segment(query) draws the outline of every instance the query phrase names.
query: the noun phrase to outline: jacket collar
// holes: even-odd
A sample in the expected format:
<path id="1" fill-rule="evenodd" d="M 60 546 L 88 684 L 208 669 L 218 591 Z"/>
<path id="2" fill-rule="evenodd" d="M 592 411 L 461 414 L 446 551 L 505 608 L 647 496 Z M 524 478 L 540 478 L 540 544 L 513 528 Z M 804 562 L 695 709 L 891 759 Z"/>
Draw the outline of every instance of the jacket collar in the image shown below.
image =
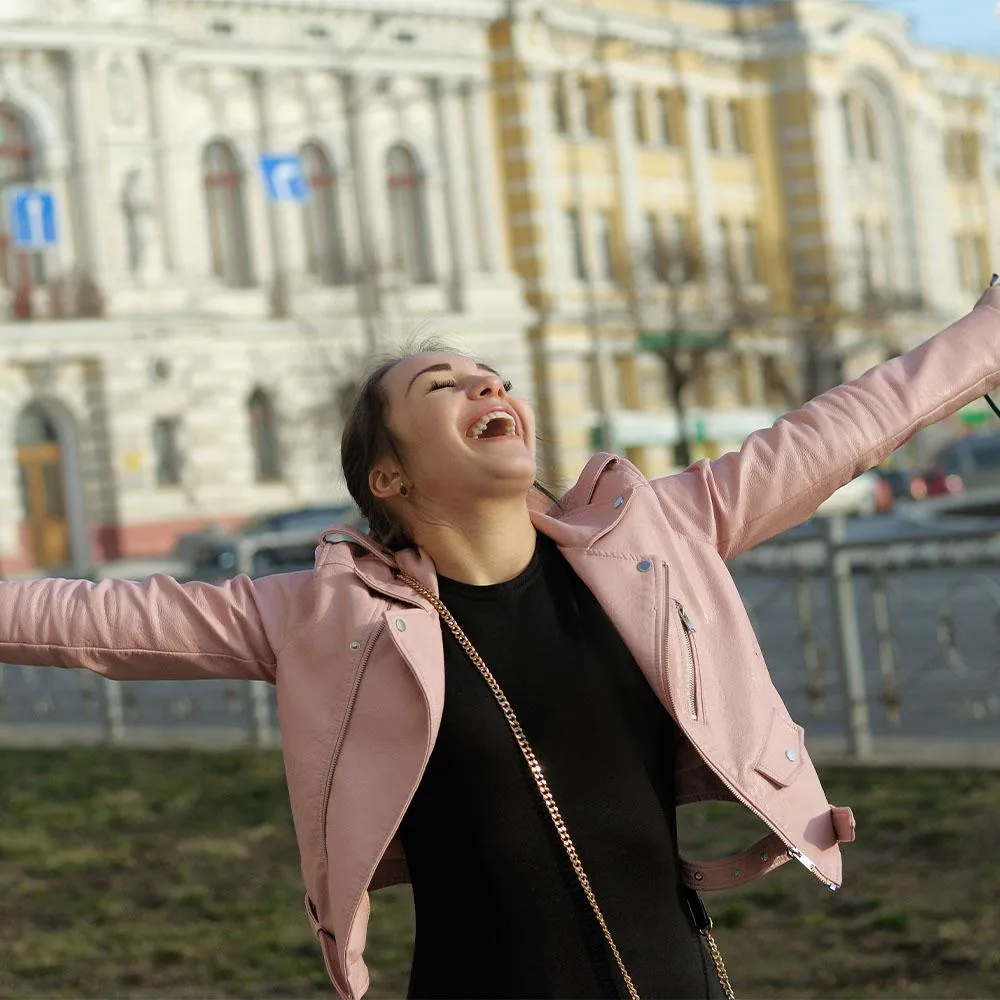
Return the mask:
<path id="1" fill-rule="evenodd" d="M 600 452 L 590 460 L 575 484 L 560 500 L 545 511 L 531 510 L 530 516 L 535 529 L 550 538 L 561 548 L 589 549 L 613 528 L 627 511 L 636 486 L 630 485 L 618 495 L 596 504 L 593 500 L 599 479 L 606 470 L 620 461 L 616 456 Z M 324 533 L 322 541 L 331 546 L 344 541 L 365 551 L 354 557 L 355 572 L 373 589 L 419 606 L 426 606 L 426 602 L 397 579 L 397 572 L 402 570 L 421 582 L 433 593 L 438 593 L 436 570 L 430 557 L 421 549 L 407 549 L 392 553 L 366 535 L 352 529 L 338 526 Z M 327 561 L 329 549 L 318 554 L 317 569 Z"/>

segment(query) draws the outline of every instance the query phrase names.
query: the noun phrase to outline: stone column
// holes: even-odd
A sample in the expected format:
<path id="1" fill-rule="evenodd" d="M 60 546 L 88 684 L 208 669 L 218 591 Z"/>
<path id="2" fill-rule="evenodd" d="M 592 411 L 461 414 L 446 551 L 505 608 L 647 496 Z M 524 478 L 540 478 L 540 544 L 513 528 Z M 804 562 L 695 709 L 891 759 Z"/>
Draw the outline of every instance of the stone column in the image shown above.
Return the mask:
<path id="1" fill-rule="evenodd" d="M 472 187 L 478 227 L 480 256 L 479 263 L 482 270 L 492 273 L 500 271 L 504 265 L 504 239 L 502 201 L 503 196 L 498 181 L 496 163 L 497 145 L 493 131 L 495 116 L 490 101 L 489 80 L 473 80 L 464 91 L 466 132 L 472 170 Z"/>
<path id="2" fill-rule="evenodd" d="M 90 49 L 70 49 L 68 55 L 70 111 L 72 119 L 71 131 L 74 139 L 72 170 L 75 174 L 73 216 L 77 232 L 76 245 L 80 272 L 100 289 L 104 271 L 102 248 L 98 235 L 99 201 L 105 201 L 100 197 L 99 186 L 100 149 L 97 139 L 100 130 L 94 120 L 93 112 L 96 102 L 92 85 L 94 54 Z"/>
<path id="3" fill-rule="evenodd" d="M 176 171 L 172 169 L 171 158 L 180 154 L 171 108 L 179 100 L 176 62 L 164 53 L 152 52 L 147 54 L 145 61 L 149 86 L 151 129 L 156 177 L 156 191 L 157 211 L 162 235 L 164 263 L 168 272 L 176 272 L 181 269 L 176 227 L 178 215 L 174 209 L 182 203 L 180 192 L 175 189 Z"/>
<path id="4" fill-rule="evenodd" d="M 372 81 L 353 74 L 343 76 L 342 85 L 343 99 L 346 117 L 353 183 L 352 199 L 358 236 L 357 292 L 359 313 L 365 330 L 368 348 L 376 352 L 380 346 L 379 319 L 382 312 L 382 300 L 380 280 L 383 262 L 379 260 L 378 245 L 373 228 L 371 209 L 374 197 L 375 169 L 370 137 L 361 113 L 370 95 Z"/>
<path id="5" fill-rule="evenodd" d="M 948 184 L 945 169 L 945 148 L 943 130 L 927 110 L 918 108 L 913 126 L 915 191 L 920 233 L 919 250 L 922 291 L 930 307 L 941 310 L 950 310 L 960 283 L 956 258 L 954 235 L 946 213 Z"/>
<path id="6" fill-rule="evenodd" d="M 642 212 L 638 194 L 636 154 L 632 112 L 634 95 L 633 85 L 620 81 L 612 81 L 610 95 L 618 197 L 622 215 L 624 250 L 624 259 L 629 270 L 629 279 L 633 284 L 641 278 L 640 271 L 648 262 L 646 248 L 642 246 L 643 234 Z"/>
<path id="7" fill-rule="evenodd" d="M 290 306 L 291 287 L 287 258 L 287 249 L 291 235 L 289 213 L 299 207 L 294 204 L 268 201 L 267 206 L 268 231 L 272 265 L 272 284 L 271 297 L 273 314 L 277 316 L 287 316 Z M 261 152 L 281 152 L 276 146 L 278 139 L 275 133 L 275 126 L 278 120 L 274 106 L 275 80 L 273 70 L 259 70 L 252 75 L 257 107 L 259 146 Z"/>
<path id="8" fill-rule="evenodd" d="M 535 169 L 531 175 L 539 190 L 544 245 L 543 252 L 546 276 L 550 290 L 553 294 L 566 277 L 566 263 L 568 248 L 561 246 L 560 237 L 564 230 L 556 193 L 552 149 L 552 133 L 553 127 L 550 89 L 552 84 L 549 73 L 533 72 L 530 78 L 529 102 L 531 154 Z"/>
<path id="9" fill-rule="evenodd" d="M 988 122 L 984 122 L 983 126 L 978 132 L 978 140 L 980 151 L 980 182 L 985 195 L 987 238 L 986 242 L 987 268 L 997 268 L 1000 264 L 1000 234 L 997 229 L 1000 224 L 1000 208 L 997 197 L 997 161 Z M 983 278 L 984 285 L 988 282 L 990 275 L 986 274 Z"/>
<path id="10" fill-rule="evenodd" d="M 452 309 L 457 312 L 464 309 L 470 267 L 476 257 L 473 222 L 469 197 L 468 174 L 462 147 L 464 125 L 457 81 L 439 78 L 433 83 L 432 91 L 440 154 L 444 177 L 444 189 L 446 209 L 446 225 L 450 250 L 451 272 L 449 295 Z"/>
<path id="11" fill-rule="evenodd" d="M 683 94 L 686 140 L 696 220 L 705 265 L 707 269 L 707 287 L 713 296 L 724 294 L 726 285 L 722 243 L 717 224 L 710 172 L 707 95 L 692 89 L 687 85 Z"/>
<path id="12" fill-rule="evenodd" d="M 855 230 L 851 223 L 850 198 L 846 180 L 849 165 L 845 145 L 839 93 L 828 87 L 814 93 L 815 108 L 818 178 L 821 193 L 820 210 L 832 266 L 842 268 L 833 275 L 838 300 L 845 297 L 848 302 L 854 301 L 862 288 L 860 253 Z"/>

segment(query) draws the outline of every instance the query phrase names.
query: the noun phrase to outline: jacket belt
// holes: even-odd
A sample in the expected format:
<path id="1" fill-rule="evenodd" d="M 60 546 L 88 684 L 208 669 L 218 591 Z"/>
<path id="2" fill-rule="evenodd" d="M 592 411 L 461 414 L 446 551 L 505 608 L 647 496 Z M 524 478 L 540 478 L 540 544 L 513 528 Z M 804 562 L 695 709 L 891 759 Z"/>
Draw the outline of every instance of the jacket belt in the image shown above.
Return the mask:
<path id="1" fill-rule="evenodd" d="M 767 835 L 743 852 L 715 860 L 704 862 L 681 860 L 681 879 L 685 885 L 698 890 L 717 890 L 733 888 L 776 868 L 789 861 L 788 848 L 781 838 L 772 833 Z"/>

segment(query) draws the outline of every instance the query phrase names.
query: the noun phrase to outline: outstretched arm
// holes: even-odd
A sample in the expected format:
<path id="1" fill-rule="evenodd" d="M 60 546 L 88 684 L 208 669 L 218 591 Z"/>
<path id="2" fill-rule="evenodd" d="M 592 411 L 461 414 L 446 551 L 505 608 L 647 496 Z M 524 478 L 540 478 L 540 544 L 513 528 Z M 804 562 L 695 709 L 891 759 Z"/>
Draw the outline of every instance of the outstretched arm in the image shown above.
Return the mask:
<path id="1" fill-rule="evenodd" d="M 711 542 L 726 560 L 806 520 L 836 489 L 879 463 L 917 432 L 1000 385 L 1000 288 L 990 288 L 969 314 L 906 354 L 879 365 L 857 379 L 834 388 L 778 420 L 772 427 L 751 434 L 738 452 L 698 463 L 681 473 L 652 482 L 668 517 L 679 531 Z"/>
<path id="2" fill-rule="evenodd" d="M 312 572 L 268 576 L 255 581 L 243 575 L 220 585 L 181 583 L 168 576 L 153 576 L 141 582 L 110 580 L 97 583 L 81 580 L 47 579 L 19 582 L 0 582 L 0 662 L 59 667 L 83 667 L 113 679 L 180 680 L 206 678 L 230 678 L 275 681 L 276 655 L 296 618 L 306 612 L 311 601 Z"/>

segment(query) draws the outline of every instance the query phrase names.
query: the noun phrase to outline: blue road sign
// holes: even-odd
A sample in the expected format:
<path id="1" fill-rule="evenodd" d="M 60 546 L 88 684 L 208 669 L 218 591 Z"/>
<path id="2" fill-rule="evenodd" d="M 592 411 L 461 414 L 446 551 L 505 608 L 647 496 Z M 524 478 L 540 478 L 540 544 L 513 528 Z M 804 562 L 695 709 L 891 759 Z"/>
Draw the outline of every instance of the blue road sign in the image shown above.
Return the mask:
<path id="1" fill-rule="evenodd" d="M 11 238 L 16 247 L 27 249 L 39 249 L 56 246 L 59 241 L 55 196 L 51 191 L 35 188 L 15 188 L 8 192 Z"/>
<path id="2" fill-rule="evenodd" d="M 265 154 L 260 155 L 259 162 L 268 200 L 274 202 L 303 202 L 309 199 L 310 194 L 307 182 L 298 156 L 294 154 Z"/>

